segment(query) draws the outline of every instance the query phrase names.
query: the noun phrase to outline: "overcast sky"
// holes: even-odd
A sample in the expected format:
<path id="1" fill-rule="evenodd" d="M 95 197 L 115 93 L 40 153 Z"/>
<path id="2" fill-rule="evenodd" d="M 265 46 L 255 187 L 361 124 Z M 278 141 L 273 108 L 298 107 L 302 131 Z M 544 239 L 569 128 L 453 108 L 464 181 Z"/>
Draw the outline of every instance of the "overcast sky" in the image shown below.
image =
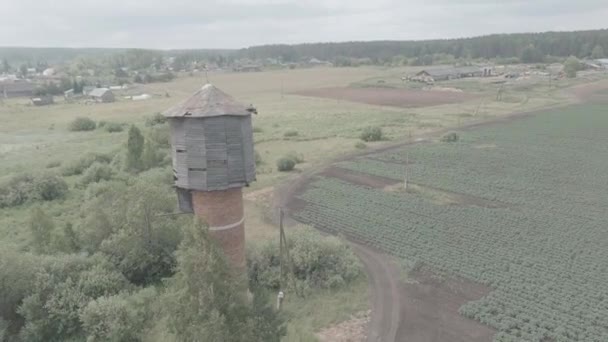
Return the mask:
<path id="1" fill-rule="evenodd" d="M 0 0 L 0 46 L 115 47 L 133 47 L 166 49 L 179 48 L 238 48 L 261 44 L 364 40 L 413 40 L 478 36 L 492 33 L 535 32 L 553 30 L 575 30 L 608 28 L 608 0 L 370 0 L 366 1 L 350 0 Z"/>

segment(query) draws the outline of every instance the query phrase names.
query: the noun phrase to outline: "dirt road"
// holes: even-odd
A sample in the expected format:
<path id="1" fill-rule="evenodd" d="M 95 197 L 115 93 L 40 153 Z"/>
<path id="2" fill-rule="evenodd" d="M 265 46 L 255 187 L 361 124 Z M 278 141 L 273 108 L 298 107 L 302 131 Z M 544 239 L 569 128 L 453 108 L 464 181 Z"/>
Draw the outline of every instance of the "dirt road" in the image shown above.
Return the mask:
<path id="1" fill-rule="evenodd" d="M 372 313 L 368 334 L 368 342 L 372 342 L 395 341 L 400 321 L 400 304 L 399 277 L 401 270 L 386 256 L 371 249 L 355 243 L 352 246 L 355 252 L 362 262 L 368 276 L 370 296 L 370 301 Z"/>

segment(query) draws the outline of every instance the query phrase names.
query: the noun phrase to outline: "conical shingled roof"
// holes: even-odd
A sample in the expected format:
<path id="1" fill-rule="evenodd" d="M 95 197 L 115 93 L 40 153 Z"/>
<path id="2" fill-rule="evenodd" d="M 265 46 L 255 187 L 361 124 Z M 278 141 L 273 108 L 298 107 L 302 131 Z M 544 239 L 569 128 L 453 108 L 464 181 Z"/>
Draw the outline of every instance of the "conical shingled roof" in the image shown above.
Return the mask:
<path id="1" fill-rule="evenodd" d="M 210 117 L 227 115 L 240 116 L 250 115 L 255 110 L 238 102 L 230 96 L 211 84 L 205 84 L 202 88 L 195 93 L 189 98 L 177 105 L 167 110 L 162 114 L 166 117 Z"/>

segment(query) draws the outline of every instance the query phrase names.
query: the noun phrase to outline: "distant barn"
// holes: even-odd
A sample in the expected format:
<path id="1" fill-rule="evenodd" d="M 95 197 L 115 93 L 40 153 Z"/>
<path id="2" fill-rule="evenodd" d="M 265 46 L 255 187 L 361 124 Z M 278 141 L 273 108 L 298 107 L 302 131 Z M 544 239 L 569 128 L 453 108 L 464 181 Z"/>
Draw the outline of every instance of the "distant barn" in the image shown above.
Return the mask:
<path id="1" fill-rule="evenodd" d="M 97 102 L 106 103 L 112 102 L 116 101 L 114 95 L 110 89 L 106 88 L 97 88 L 93 90 L 87 95 L 91 98 L 91 99 Z"/>
<path id="2" fill-rule="evenodd" d="M 464 67 L 442 68 L 427 69 L 423 70 L 416 74 L 416 78 L 421 80 L 436 81 L 442 81 L 462 78 L 469 77 L 480 77 L 484 76 L 484 70 L 478 67 Z"/>

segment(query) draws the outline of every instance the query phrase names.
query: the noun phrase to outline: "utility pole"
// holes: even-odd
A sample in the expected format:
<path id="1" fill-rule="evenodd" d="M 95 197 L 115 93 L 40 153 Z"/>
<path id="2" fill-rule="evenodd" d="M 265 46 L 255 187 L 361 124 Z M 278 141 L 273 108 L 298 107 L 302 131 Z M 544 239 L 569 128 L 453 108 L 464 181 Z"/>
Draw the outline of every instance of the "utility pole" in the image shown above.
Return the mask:
<path id="1" fill-rule="evenodd" d="M 407 191 L 408 177 L 409 158 L 409 152 L 406 152 L 405 170 L 404 181 L 404 190 Z"/>
<path id="2" fill-rule="evenodd" d="M 280 287 L 279 292 L 277 296 L 277 310 L 280 310 L 285 296 L 283 289 L 286 282 L 286 277 L 291 277 L 292 283 L 293 288 L 295 293 L 298 294 L 295 279 L 293 276 L 294 272 L 293 269 L 293 265 L 290 258 L 289 251 L 283 225 L 283 221 L 284 215 L 283 208 L 279 208 L 280 247 Z"/>

